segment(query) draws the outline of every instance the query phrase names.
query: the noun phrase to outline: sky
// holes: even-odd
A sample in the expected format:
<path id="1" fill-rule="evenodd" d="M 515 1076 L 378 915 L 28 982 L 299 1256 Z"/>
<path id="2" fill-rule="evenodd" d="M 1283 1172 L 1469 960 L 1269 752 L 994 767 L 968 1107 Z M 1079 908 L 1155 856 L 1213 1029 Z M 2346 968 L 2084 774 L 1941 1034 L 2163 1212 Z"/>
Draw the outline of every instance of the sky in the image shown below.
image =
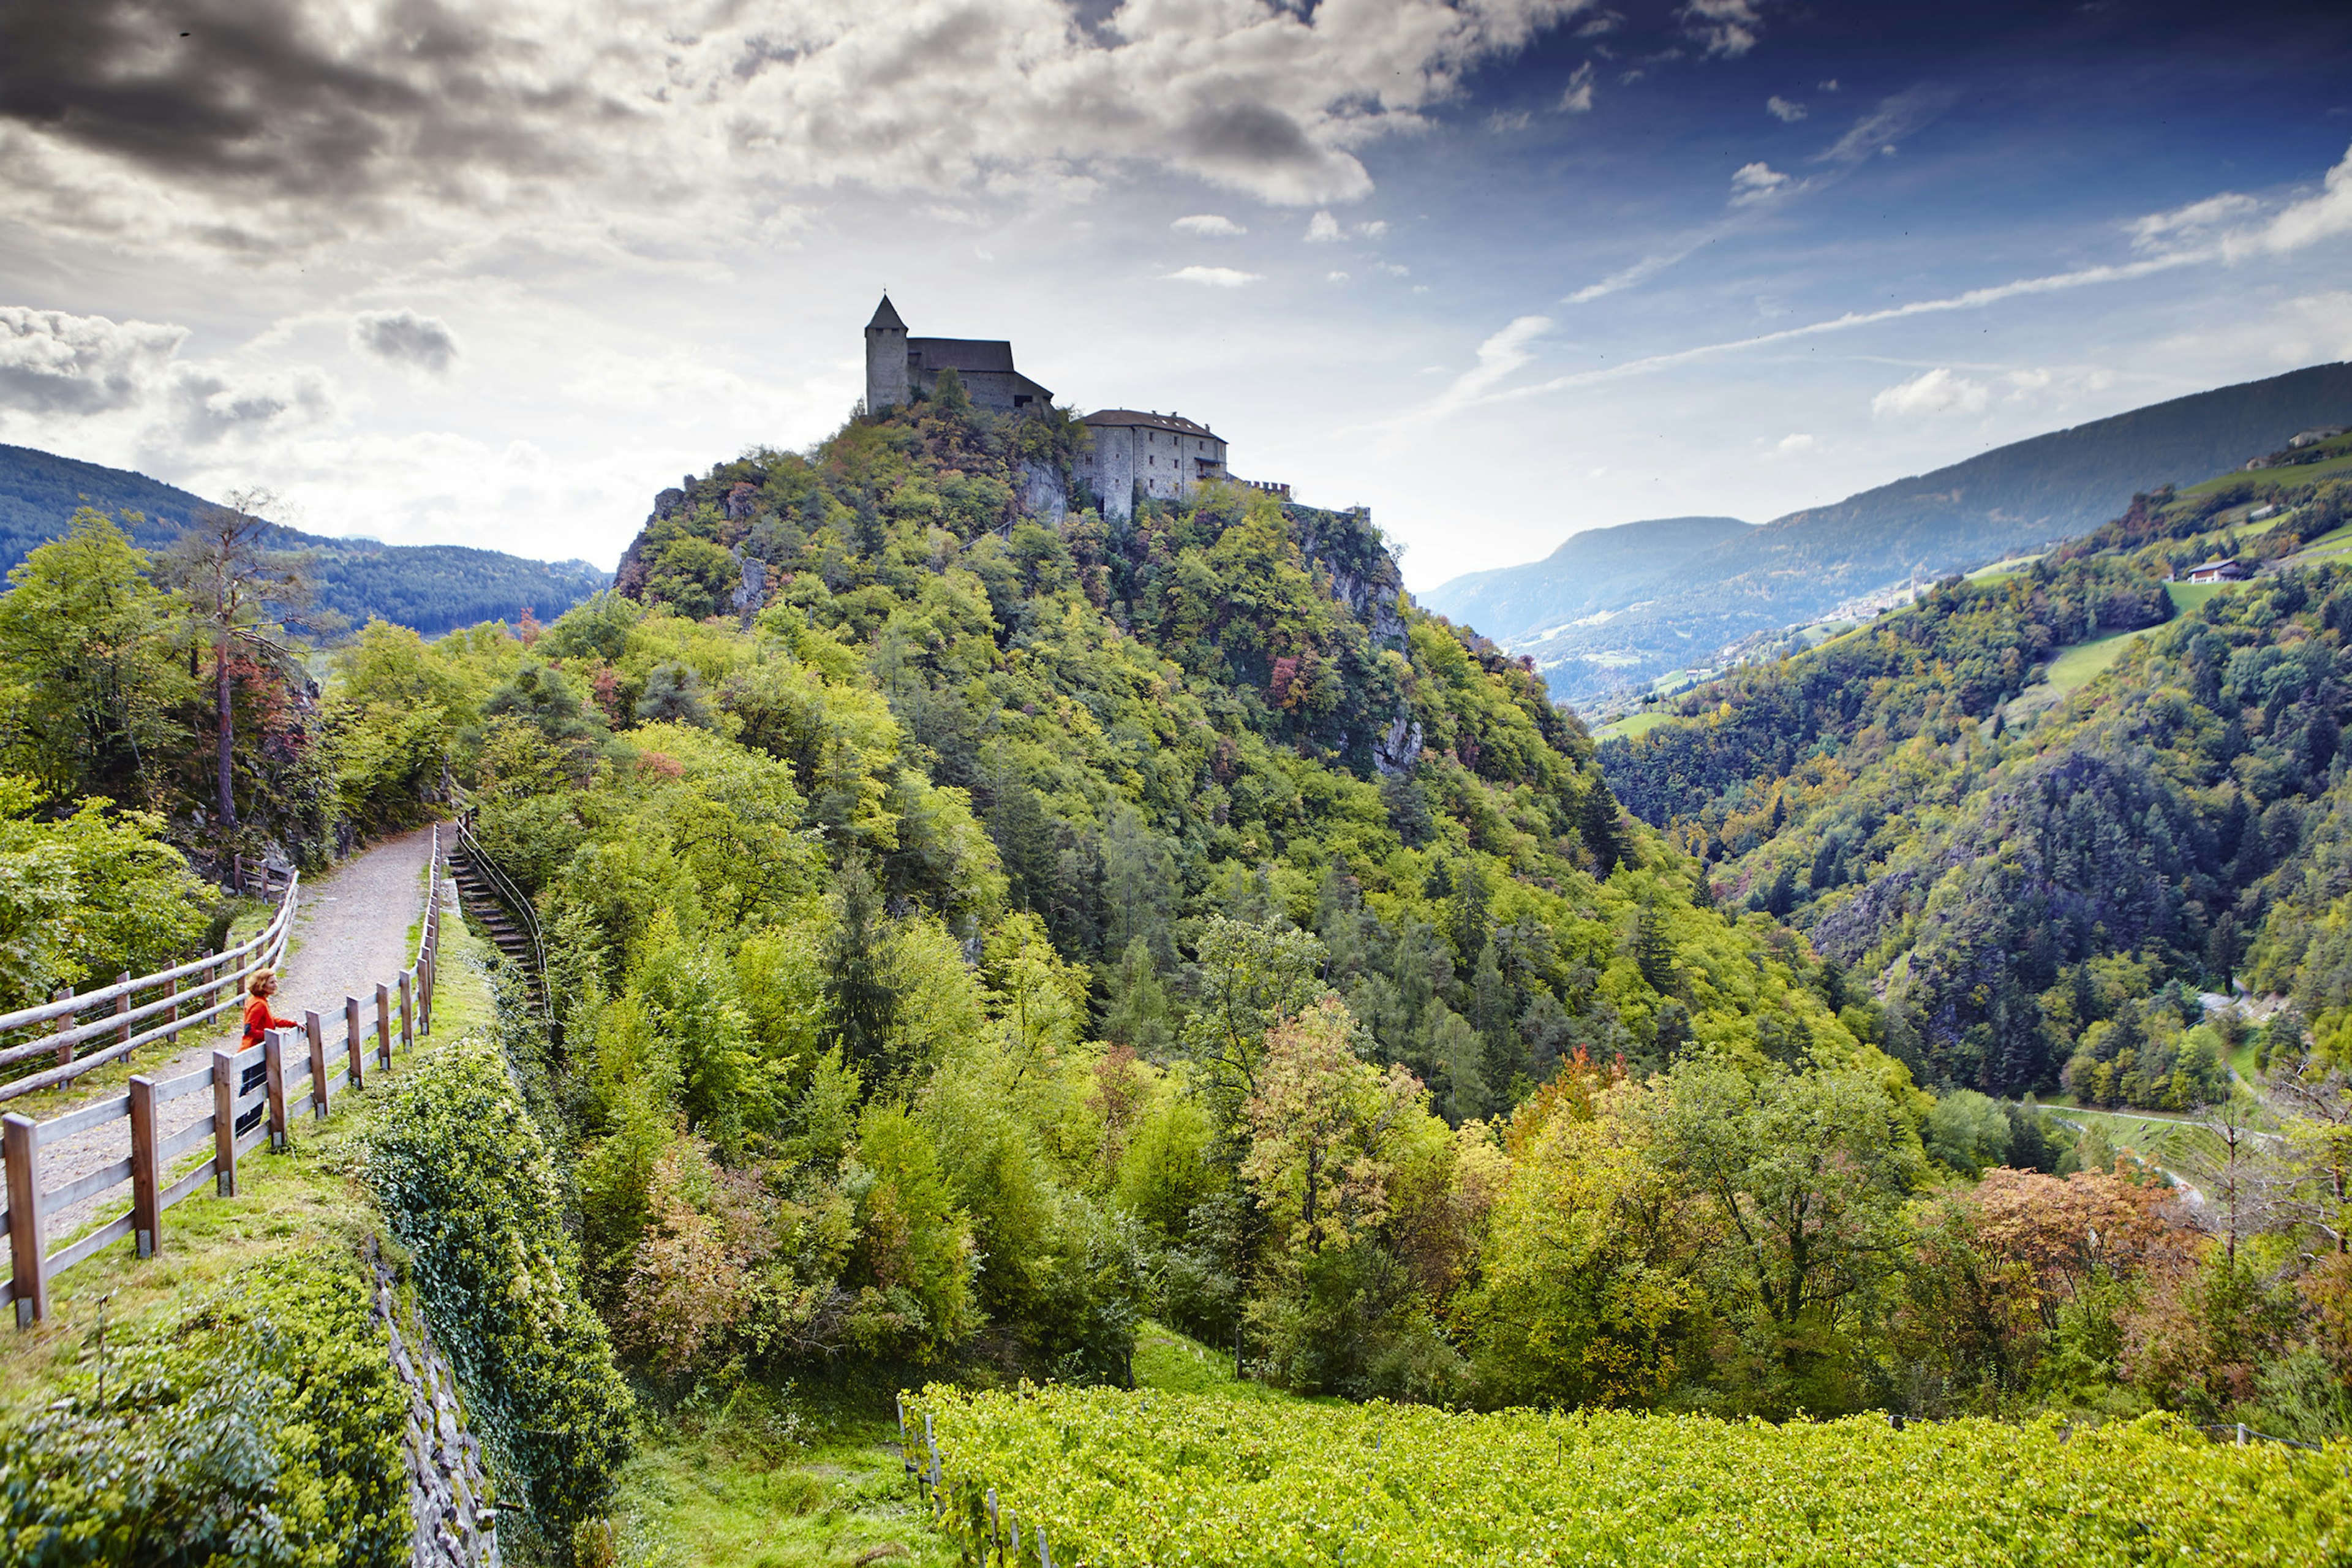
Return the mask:
<path id="1" fill-rule="evenodd" d="M 862 328 L 885 289 L 915 334 L 1011 339 L 1020 368 L 1069 405 L 1181 411 L 1228 439 L 1232 470 L 1322 506 L 1370 505 L 1415 587 L 1547 553 L 1575 531 L 1646 517 L 1721 513 L 1759 521 L 2046 431 L 2198 390 L 2352 356 L 2352 6 L 2245 3 L 1887 5 L 1885 0 L 18 0 L 0 5 L 0 440 L 134 469 L 211 496 L 262 486 L 301 529 L 614 563 L 663 487 L 757 446 L 803 449 L 836 429 L 862 394 Z"/>

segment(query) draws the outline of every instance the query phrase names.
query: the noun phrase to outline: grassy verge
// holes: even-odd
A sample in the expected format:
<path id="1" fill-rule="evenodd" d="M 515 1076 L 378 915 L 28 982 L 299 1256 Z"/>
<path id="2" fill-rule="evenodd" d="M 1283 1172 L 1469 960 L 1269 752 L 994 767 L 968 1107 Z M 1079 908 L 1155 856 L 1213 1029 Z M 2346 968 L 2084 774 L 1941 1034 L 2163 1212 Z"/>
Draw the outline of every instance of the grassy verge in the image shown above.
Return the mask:
<path id="1" fill-rule="evenodd" d="M 624 1553 L 633 1563 L 673 1568 L 801 1568 L 884 1561 L 925 1568 L 957 1562 L 953 1549 L 931 1531 L 901 1466 L 895 1422 L 856 1414 L 820 1420 L 813 1431 L 798 1426 L 806 1416 L 782 1417 L 755 1394 L 718 1411 L 686 1409 L 666 1418 L 647 1414 L 640 1423 L 638 1449 L 624 1472 L 614 1511 L 628 1540 Z"/>
<path id="2" fill-rule="evenodd" d="M 422 1055 L 489 1020 L 493 1004 L 479 964 L 488 949 L 453 921 L 444 926 L 445 950 L 434 1037 L 411 1056 L 395 1056 L 393 1072 L 371 1074 L 366 1089 L 338 1095 L 331 1116 L 320 1123 L 303 1114 L 289 1118 L 289 1149 L 281 1154 L 252 1150 L 238 1162 L 238 1195 L 224 1199 L 203 1188 L 163 1215 L 162 1248 L 153 1258 L 140 1260 L 128 1241 L 119 1242 L 51 1281 L 49 1317 L 32 1331 L 0 1333 L 0 1394 L 11 1407 L 37 1402 L 89 1346 L 101 1321 L 113 1329 L 159 1323 L 259 1261 L 332 1240 L 354 1246 L 377 1228 L 376 1214 L 358 1177 L 364 1140 L 391 1089 Z M 110 1219 L 127 1198 L 103 1205 L 97 1220 Z"/>

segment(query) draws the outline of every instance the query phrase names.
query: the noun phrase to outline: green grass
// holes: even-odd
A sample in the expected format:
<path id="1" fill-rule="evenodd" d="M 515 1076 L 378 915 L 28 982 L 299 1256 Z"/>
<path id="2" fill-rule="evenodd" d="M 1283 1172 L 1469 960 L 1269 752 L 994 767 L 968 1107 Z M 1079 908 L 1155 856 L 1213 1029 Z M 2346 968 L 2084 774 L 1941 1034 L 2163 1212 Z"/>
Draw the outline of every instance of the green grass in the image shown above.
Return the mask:
<path id="1" fill-rule="evenodd" d="M 626 1541 L 625 1561 L 678 1568 L 805 1568 L 873 1561 L 939 1568 L 957 1561 L 950 1543 L 929 1529 L 898 1455 L 895 1422 L 867 1418 L 832 1420 L 820 1431 L 793 1434 L 782 1407 L 751 1393 L 720 1414 L 691 1411 L 640 1421 L 638 1449 L 624 1472 L 614 1511 Z"/>
<path id="2" fill-rule="evenodd" d="M 1234 1378 L 1231 1352 L 1216 1350 L 1175 1331 L 1147 1320 L 1139 1328 L 1133 1366 L 1137 1388 L 1187 1394 L 1212 1394 L 1247 1401 L 1277 1404 L 1336 1403 L 1305 1399 L 1255 1382 Z"/>
<path id="3" fill-rule="evenodd" d="M 1967 574 L 1969 582 L 1991 583 L 2002 581 L 2020 575 L 2024 568 L 2043 558 L 2042 552 L 2009 558 L 1981 567 Z"/>
<path id="4" fill-rule="evenodd" d="M 2176 582 L 2165 584 L 2167 593 L 2178 615 L 2184 616 L 2194 613 L 2215 595 L 2237 585 L 2225 583 L 2193 584 Z"/>
<path id="5" fill-rule="evenodd" d="M 2118 1152 L 2130 1153 L 2146 1162 L 2177 1173 L 2191 1173 L 2199 1163 L 2219 1156 L 2221 1149 L 2215 1135 L 2200 1125 L 2181 1116 L 2150 1112 L 2095 1110 L 2054 1103 L 2048 1108 L 2065 1120 L 2100 1130 Z"/>
<path id="6" fill-rule="evenodd" d="M 2046 671 L 2045 681 L 2055 700 L 2063 700 L 2117 662 L 2134 642 L 2152 628 L 2142 628 L 2111 635 L 2070 647 L 2054 658 Z"/>
<path id="7" fill-rule="evenodd" d="M 1675 718 L 1672 714 L 1656 711 L 1644 711 L 1628 715 L 1611 721 L 1593 733 L 1593 738 L 1598 741 L 1618 738 L 1632 740 Z"/>

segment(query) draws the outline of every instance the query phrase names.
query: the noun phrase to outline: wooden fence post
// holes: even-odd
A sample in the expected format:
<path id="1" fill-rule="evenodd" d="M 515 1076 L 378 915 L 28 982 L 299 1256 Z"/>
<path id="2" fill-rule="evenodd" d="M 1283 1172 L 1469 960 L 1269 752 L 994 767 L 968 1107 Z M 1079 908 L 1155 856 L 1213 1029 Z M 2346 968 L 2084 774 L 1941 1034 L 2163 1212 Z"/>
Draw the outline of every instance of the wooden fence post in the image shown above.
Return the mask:
<path id="1" fill-rule="evenodd" d="M 160 1198 L 162 1173 L 156 1126 L 155 1084 L 145 1076 L 132 1076 L 129 1082 L 133 1237 L 138 1258 L 152 1258 L 160 1249 Z"/>
<path id="2" fill-rule="evenodd" d="M 392 1052 L 390 1025 L 391 1015 L 390 986 L 380 982 L 375 988 L 377 1050 L 379 1067 L 389 1072 L 392 1065 Z"/>
<path id="3" fill-rule="evenodd" d="M 268 1140 L 273 1152 L 281 1152 L 286 1148 L 288 1129 L 285 1095 L 283 1037 L 286 1031 L 274 1028 L 264 1032 L 263 1055 L 267 1083 Z"/>
<path id="4" fill-rule="evenodd" d="M 74 1058 L 74 1047 L 70 1042 L 58 1047 L 57 1060 L 59 1065 L 69 1065 Z M 77 1015 L 68 1013 L 61 1016 L 58 1025 L 58 1033 L 70 1032 L 77 1025 Z M 53 1001 L 66 1001 L 74 994 L 70 987 L 61 987 L 54 994 Z"/>
<path id="5" fill-rule="evenodd" d="M 5 1156 L 14 1297 L 17 1328 L 25 1329 L 47 1316 L 47 1284 L 42 1226 L 38 1205 L 37 1123 L 17 1112 L 0 1117 L 0 1154 Z"/>
<path id="6" fill-rule="evenodd" d="M 128 1015 L 131 1010 L 132 1005 L 130 992 L 127 988 L 117 1000 L 115 1011 L 118 1016 Z M 118 1026 L 117 1043 L 127 1043 L 133 1037 L 132 1025 L 126 1021 Z M 119 975 L 118 984 L 127 987 L 133 976 L 126 970 Z"/>
<path id="7" fill-rule="evenodd" d="M 361 1002 L 357 996 L 347 995 L 344 1009 L 346 1029 L 348 1062 L 348 1082 L 352 1089 L 364 1088 L 364 1057 L 361 1019 Z"/>
<path id="8" fill-rule="evenodd" d="M 233 854 L 232 858 L 231 884 L 234 890 L 238 896 L 243 896 L 247 891 L 242 854 Z"/>
<path id="9" fill-rule="evenodd" d="M 305 1027 L 311 1074 L 311 1102 L 314 1119 L 324 1119 L 330 1111 L 330 1095 L 321 1015 L 314 1009 L 305 1012 Z"/>
<path id="10" fill-rule="evenodd" d="M 396 979 L 398 984 L 401 1048 L 404 1051 L 413 1051 L 415 1047 L 414 1013 L 415 971 L 411 969 L 402 971 Z"/>
<path id="11" fill-rule="evenodd" d="M 236 1196 L 236 1137 L 235 1124 L 237 1077 L 235 1050 L 217 1048 L 212 1054 L 213 1082 L 215 1110 L 216 1194 L 223 1197 Z"/>
<path id="12" fill-rule="evenodd" d="M 167 994 L 171 1001 L 170 1016 L 173 1028 L 168 1037 L 175 1047 L 179 1032 L 178 1027 L 182 1016 L 180 998 L 181 981 L 175 976 L 167 982 Z"/>

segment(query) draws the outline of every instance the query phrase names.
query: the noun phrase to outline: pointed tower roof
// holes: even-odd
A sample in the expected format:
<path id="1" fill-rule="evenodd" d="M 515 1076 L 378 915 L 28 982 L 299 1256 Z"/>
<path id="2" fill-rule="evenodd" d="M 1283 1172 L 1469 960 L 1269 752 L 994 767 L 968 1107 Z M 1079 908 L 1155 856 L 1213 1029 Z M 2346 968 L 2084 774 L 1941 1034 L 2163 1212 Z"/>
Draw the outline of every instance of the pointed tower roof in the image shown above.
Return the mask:
<path id="1" fill-rule="evenodd" d="M 904 323 L 896 311 L 886 293 L 883 297 L 877 311 L 866 329 L 869 331 L 879 330 L 903 331 L 907 330 Z"/>

